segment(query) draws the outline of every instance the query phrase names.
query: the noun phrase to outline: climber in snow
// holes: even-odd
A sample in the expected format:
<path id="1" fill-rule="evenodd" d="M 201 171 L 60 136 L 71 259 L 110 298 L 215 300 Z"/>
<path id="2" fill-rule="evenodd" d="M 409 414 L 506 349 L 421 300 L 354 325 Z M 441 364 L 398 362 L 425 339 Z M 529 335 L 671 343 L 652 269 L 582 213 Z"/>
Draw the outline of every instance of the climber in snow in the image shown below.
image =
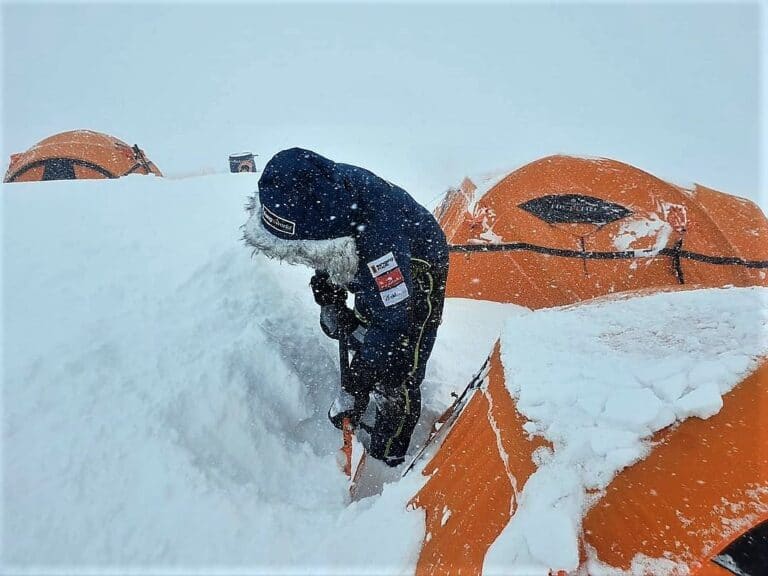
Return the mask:
<path id="1" fill-rule="evenodd" d="M 375 420 L 370 432 L 369 455 L 395 467 L 402 463 L 421 410 L 420 387 L 441 320 L 448 267 L 448 250 L 444 234 L 434 217 L 404 190 L 362 168 L 334 162 L 308 150 L 294 148 L 277 153 L 265 167 L 258 183 L 258 196 L 251 199 L 244 237 L 247 244 L 268 256 L 294 264 L 303 264 L 317 270 L 310 283 L 316 301 L 321 307 L 320 320 L 323 331 L 331 338 L 345 337 L 353 354 L 348 375 L 329 411 L 330 422 L 340 428 L 345 417 L 356 427 L 372 398 L 375 406 Z M 354 293 L 354 310 L 346 306 L 347 292 Z"/>

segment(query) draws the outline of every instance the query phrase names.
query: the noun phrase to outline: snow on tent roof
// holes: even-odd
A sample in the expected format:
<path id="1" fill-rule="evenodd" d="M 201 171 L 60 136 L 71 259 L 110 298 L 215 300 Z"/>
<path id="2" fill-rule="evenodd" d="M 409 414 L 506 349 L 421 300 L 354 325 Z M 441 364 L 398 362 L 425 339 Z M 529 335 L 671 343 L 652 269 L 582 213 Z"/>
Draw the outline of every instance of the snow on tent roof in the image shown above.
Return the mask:
<path id="1" fill-rule="evenodd" d="M 162 176 L 161 172 L 137 145 L 132 146 L 114 137 L 101 133 L 88 130 L 75 130 L 57 134 L 39 142 L 23 153 L 12 155 L 9 167 L 4 178 L 5 183 L 16 182 L 78 179 L 118 178 L 130 174 L 151 174 Z"/>
<path id="2" fill-rule="evenodd" d="M 551 155 L 498 178 L 488 180 L 479 188 L 467 178 L 458 189 L 449 191 L 435 212 L 453 248 L 447 295 L 515 303 L 531 308 L 556 306 L 621 291 L 668 286 L 768 285 L 768 221 L 754 203 L 696 185 L 693 192 L 663 181 L 635 167 L 612 160 Z"/>
<path id="3" fill-rule="evenodd" d="M 565 308 L 538 311 L 512 317 L 493 353 L 487 380 L 476 392 L 423 473 L 430 478 L 413 502 L 427 512 L 426 534 L 417 573 L 547 574 L 559 570 L 616 574 L 618 569 L 633 574 L 690 573 L 713 568 L 709 560 L 742 532 L 768 517 L 768 451 L 768 430 L 761 415 L 768 411 L 768 294 L 764 287 L 660 293 L 633 298 L 611 298 Z"/>

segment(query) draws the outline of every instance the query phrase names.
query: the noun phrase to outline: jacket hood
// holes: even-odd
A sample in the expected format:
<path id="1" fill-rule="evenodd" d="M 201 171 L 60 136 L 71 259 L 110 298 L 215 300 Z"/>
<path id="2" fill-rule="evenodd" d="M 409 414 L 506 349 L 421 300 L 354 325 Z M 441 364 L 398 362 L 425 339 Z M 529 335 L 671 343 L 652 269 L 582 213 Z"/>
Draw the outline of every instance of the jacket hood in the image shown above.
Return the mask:
<path id="1" fill-rule="evenodd" d="M 249 218 L 243 227 L 245 243 L 253 249 L 255 253 L 261 253 L 268 257 L 290 264 L 301 264 L 316 270 L 325 270 L 335 284 L 346 285 L 353 280 L 358 268 L 358 259 L 355 239 L 350 236 L 321 240 L 285 240 L 267 229 L 262 218 L 262 208 L 254 195 L 250 200 L 247 207 Z"/>
<path id="2" fill-rule="evenodd" d="M 283 240 L 324 240 L 346 236 L 353 236 L 356 224 L 354 215 L 357 209 L 355 194 L 344 184 L 344 178 L 334 162 L 311 151 L 298 148 L 294 148 L 278 152 L 267 164 L 258 182 L 262 224 L 268 232 Z"/>

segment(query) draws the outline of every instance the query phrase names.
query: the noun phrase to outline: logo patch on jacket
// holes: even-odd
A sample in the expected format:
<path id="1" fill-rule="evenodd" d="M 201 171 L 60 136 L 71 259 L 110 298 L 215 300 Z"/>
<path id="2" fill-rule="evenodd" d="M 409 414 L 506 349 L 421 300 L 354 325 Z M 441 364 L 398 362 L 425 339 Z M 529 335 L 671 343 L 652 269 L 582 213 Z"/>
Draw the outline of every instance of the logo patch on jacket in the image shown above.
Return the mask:
<path id="1" fill-rule="evenodd" d="M 375 280 L 380 292 L 396 286 L 405 281 L 399 266 L 392 270 L 376 277 Z"/>
<path id="2" fill-rule="evenodd" d="M 407 299 L 409 295 L 406 284 L 403 282 L 395 287 L 381 292 L 380 293 L 381 298 L 385 306 L 391 306 Z"/>
<path id="3" fill-rule="evenodd" d="M 392 252 L 390 252 L 375 260 L 368 262 L 367 265 L 375 281 L 382 300 L 385 306 L 391 306 L 400 302 L 408 298 L 409 294 L 403 275 Z"/>
<path id="4" fill-rule="evenodd" d="M 367 263 L 367 265 L 373 277 L 375 278 L 398 267 L 398 265 L 392 252 L 390 252 L 377 259 Z"/>
<path id="5" fill-rule="evenodd" d="M 266 206 L 262 206 L 262 221 L 268 226 L 281 233 L 289 235 L 294 235 L 296 226 L 295 222 L 282 217 L 269 210 Z"/>

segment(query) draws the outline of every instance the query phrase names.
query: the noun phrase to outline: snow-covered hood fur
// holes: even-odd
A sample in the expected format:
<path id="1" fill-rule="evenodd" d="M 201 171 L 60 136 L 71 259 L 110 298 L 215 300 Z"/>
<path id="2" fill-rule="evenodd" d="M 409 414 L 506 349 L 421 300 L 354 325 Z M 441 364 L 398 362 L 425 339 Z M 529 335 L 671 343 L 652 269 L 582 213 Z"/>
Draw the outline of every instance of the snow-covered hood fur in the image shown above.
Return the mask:
<path id="1" fill-rule="evenodd" d="M 350 236 L 324 240 L 286 240 L 279 238 L 263 227 L 261 215 L 261 206 L 255 194 L 249 201 L 247 208 L 249 217 L 244 226 L 244 242 L 254 249 L 254 253 L 261 253 L 269 258 L 276 259 L 291 264 L 302 264 L 316 270 L 324 270 L 328 273 L 332 282 L 341 285 L 347 285 L 354 277 L 358 268 L 358 257 L 354 238 Z"/>

